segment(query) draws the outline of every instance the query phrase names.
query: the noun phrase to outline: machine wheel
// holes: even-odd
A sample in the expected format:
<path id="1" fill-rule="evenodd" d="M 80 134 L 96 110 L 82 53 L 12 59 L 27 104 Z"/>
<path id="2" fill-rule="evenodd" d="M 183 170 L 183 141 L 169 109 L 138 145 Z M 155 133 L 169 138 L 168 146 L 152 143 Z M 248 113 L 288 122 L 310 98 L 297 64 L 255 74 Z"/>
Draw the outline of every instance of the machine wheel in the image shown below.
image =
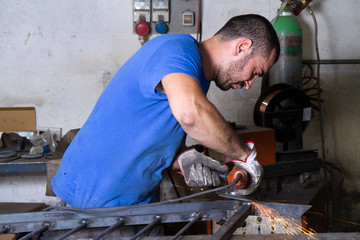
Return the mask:
<path id="1" fill-rule="evenodd" d="M 255 125 L 275 129 L 275 137 L 277 142 L 287 142 L 295 140 L 297 131 L 298 117 L 294 112 L 298 114 L 303 114 L 304 109 L 312 107 L 310 101 L 307 95 L 303 91 L 286 84 L 280 83 L 272 86 L 265 90 L 255 105 L 254 112 L 254 119 Z M 302 119 L 301 126 L 303 132 L 308 125 L 310 119 Z"/>

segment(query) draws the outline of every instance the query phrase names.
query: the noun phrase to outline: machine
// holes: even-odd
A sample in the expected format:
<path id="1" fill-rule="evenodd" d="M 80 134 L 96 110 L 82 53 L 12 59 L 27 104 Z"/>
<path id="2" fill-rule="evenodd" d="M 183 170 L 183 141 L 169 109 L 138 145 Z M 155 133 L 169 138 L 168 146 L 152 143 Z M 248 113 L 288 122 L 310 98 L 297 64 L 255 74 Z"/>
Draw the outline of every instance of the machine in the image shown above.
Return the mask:
<path id="1" fill-rule="evenodd" d="M 272 22 L 279 39 L 281 50 L 278 61 L 270 70 L 268 75 L 263 78 L 261 95 L 255 105 L 253 115 L 255 125 L 274 129 L 276 141 L 276 164 L 269 166 L 265 166 L 265 177 L 279 177 L 297 174 L 306 174 L 307 178 L 301 181 L 304 187 L 309 180 L 310 172 L 319 171 L 321 163 L 316 149 L 311 149 L 307 150 L 303 149 L 303 133 L 309 124 L 312 116 L 312 105 L 308 96 L 302 89 L 303 81 L 303 77 L 302 72 L 303 68 L 302 51 L 302 28 L 296 16 L 312 1 L 294 0 L 284 0 L 278 13 Z"/>

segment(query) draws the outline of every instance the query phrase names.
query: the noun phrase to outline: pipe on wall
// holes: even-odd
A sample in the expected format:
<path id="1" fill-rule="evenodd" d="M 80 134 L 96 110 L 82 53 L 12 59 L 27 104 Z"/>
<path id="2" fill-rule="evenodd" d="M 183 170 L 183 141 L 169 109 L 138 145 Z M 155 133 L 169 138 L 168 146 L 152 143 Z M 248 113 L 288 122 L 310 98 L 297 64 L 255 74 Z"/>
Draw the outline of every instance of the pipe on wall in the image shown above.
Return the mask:
<path id="1" fill-rule="evenodd" d="M 360 59 L 346 59 L 338 60 L 332 59 L 330 60 L 320 60 L 319 64 L 360 64 Z M 313 64 L 317 64 L 318 63 L 317 60 L 303 60 L 304 65 L 305 64 L 309 64 L 309 65 Z"/>

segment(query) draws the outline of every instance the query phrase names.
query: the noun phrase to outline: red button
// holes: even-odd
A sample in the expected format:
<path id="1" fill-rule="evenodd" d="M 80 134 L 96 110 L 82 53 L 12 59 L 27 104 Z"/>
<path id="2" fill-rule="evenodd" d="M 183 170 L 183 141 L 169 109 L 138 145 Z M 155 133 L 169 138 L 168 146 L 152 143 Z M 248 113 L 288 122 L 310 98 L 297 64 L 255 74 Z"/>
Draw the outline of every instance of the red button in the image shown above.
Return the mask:
<path id="1" fill-rule="evenodd" d="M 140 36 L 144 36 L 148 34 L 150 29 L 149 28 L 148 24 L 143 20 L 139 20 L 141 21 L 139 22 L 135 25 L 135 32 Z"/>

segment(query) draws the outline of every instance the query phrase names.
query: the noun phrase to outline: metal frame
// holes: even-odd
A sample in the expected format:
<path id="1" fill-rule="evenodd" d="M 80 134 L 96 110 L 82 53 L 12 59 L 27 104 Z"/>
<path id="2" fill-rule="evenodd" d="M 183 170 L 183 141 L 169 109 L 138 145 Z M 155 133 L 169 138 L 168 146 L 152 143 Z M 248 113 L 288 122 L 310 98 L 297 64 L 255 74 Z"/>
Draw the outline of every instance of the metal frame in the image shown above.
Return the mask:
<path id="1" fill-rule="evenodd" d="M 137 238 L 157 224 L 162 223 L 189 222 L 186 226 L 177 233 L 172 239 L 176 239 L 185 233 L 196 221 L 220 220 L 224 223 L 216 233 L 210 239 L 229 239 L 233 233 L 245 220 L 250 215 L 252 204 L 239 201 L 215 201 L 213 202 L 198 202 L 186 203 L 164 204 L 159 203 L 135 206 L 112 208 L 84 209 L 78 209 L 66 208 L 58 210 L 28 213 L 23 213 L 0 215 L 0 229 L 4 229 L 6 233 L 29 233 L 21 239 L 28 239 L 35 235 L 45 231 L 70 230 L 57 239 L 64 239 L 80 229 L 86 229 L 102 227 L 108 227 L 105 231 L 93 239 L 100 239 L 115 229 L 121 226 L 140 225 L 147 225 L 144 229 L 137 233 L 133 238 Z"/>
<path id="2" fill-rule="evenodd" d="M 0 174 L 9 174 L 30 173 L 45 173 L 47 172 L 47 168 L 46 161 L 44 158 L 40 158 L 35 160 L 34 159 L 30 160 L 24 159 L 19 159 L 17 158 L 13 160 L 8 162 L 0 162 Z"/>

